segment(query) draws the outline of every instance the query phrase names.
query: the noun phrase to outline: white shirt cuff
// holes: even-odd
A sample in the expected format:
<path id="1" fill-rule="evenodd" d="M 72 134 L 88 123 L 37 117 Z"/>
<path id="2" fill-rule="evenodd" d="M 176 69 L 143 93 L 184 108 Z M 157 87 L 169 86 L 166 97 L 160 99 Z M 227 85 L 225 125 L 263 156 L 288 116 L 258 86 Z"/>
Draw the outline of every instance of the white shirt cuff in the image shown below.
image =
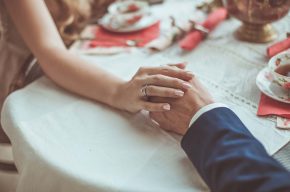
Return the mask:
<path id="1" fill-rule="evenodd" d="M 191 127 L 194 122 L 203 114 L 213 109 L 223 107 L 228 107 L 225 104 L 221 103 L 214 103 L 207 105 L 201 108 L 193 117 L 190 122 L 189 127 Z"/>

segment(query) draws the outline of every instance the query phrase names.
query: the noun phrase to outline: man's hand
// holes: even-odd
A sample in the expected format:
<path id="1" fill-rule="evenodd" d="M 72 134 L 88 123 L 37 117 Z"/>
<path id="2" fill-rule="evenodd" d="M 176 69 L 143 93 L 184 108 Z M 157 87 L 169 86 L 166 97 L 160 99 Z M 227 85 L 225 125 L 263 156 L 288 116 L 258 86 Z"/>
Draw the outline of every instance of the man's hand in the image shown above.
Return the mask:
<path id="1" fill-rule="evenodd" d="M 189 127 L 190 122 L 192 118 L 199 109 L 214 102 L 211 96 L 208 92 L 202 85 L 195 76 L 190 82 L 193 87 L 187 90 L 185 94 L 182 98 L 178 99 L 172 99 L 156 98 L 151 98 L 150 101 L 155 102 L 165 102 L 169 103 L 171 107 L 170 111 L 164 112 L 151 112 L 150 117 L 159 124 L 161 128 L 170 131 L 183 135 L 184 135 Z"/>

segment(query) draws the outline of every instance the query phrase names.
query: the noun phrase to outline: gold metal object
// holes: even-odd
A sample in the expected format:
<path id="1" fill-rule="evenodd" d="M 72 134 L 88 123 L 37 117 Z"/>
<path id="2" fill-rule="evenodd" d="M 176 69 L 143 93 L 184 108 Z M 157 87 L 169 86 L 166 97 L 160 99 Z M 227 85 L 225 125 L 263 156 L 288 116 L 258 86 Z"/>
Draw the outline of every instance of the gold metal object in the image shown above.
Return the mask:
<path id="1" fill-rule="evenodd" d="M 260 25 L 256 24 L 244 23 L 241 27 L 236 30 L 235 35 L 237 38 L 243 41 L 253 42 L 258 43 L 264 43 L 272 41 L 278 37 L 276 36 L 278 36 L 276 31 L 271 24 Z"/>
<path id="2" fill-rule="evenodd" d="M 147 83 L 146 85 L 141 88 L 141 91 L 142 97 L 146 99 L 147 101 L 148 97 L 147 91 L 148 85 Z"/>
<path id="3" fill-rule="evenodd" d="M 235 32 L 235 36 L 239 39 L 245 41 L 259 43 L 264 43 L 272 41 L 278 36 L 277 33 L 272 26 L 271 23 L 280 19 L 284 17 L 289 12 L 290 4 L 290 0 L 224 0 L 224 5 L 228 10 L 230 15 L 242 21 L 243 25 Z"/>

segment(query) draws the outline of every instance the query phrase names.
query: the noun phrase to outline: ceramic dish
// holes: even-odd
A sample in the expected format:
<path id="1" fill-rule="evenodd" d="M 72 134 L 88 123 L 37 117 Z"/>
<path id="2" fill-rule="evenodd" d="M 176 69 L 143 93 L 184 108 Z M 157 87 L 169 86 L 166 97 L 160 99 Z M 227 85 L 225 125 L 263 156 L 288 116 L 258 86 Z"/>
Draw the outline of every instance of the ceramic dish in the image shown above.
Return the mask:
<path id="1" fill-rule="evenodd" d="M 132 25 L 127 25 L 123 26 L 116 24 L 115 26 L 112 22 L 112 16 L 110 15 L 105 15 L 100 21 L 99 19 L 99 24 L 103 27 L 109 31 L 120 33 L 134 32 L 142 30 L 151 26 L 157 22 L 158 20 L 154 17 L 150 15 L 142 17 L 139 21 Z"/>
<path id="2" fill-rule="evenodd" d="M 284 65 L 290 64 L 290 53 L 289 51 L 285 51 L 271 58 L 268 65 L 271 72 L 273 76 L 276 83 L 280 86 L 285 89 L 289 89 L 290 91 L 290 77 L 285 76 L 280 74 L 274 71 L 279 67 L 280 67 Z"/>
<path id="3" fill-rule="evenodd" d="M 267 67 L 260 71 L 256 79 L 256 83 L 259 89 L 266 95 L 273 99 L 281 102 L 290 104 L 290 90 L 288 91 L 285 89 L 284 89 L 275 82 L 273 75 L 270 69 Z"/>
<path id="4" fill-rule="evenodd" d="M 149 6 L 147 2 L 138 1 L 134 1 L 130 0 L 131 1 L 123 1 L 114 3 L 109 6 L 108 11 L 111 14 L 119 14 L 126 15 L 136 13 L 145 13 L 149 10 Z"/>

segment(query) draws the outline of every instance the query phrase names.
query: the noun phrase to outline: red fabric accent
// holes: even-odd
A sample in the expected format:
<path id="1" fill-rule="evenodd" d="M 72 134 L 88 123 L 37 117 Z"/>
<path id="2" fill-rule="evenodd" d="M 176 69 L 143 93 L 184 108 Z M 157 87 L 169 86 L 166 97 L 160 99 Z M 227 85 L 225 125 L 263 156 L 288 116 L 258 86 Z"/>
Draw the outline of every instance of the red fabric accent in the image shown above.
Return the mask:
<path id="1" fill-rule="evenodd" d="M 137 46 L 139 47 L 143 47 L 148 43 L 153 40 L 159 37 L 160 33 L 160 22 L 157 22 L 157 23 L 143 30 L 135 32 L 129 33 L 116 33 L 108 31 L 101 27 L 97 26 L 93 29 L 95 34 L 96 40 L 94 40 L 90 41 L 90 48 L 99 47 L 115 47 L 117 46 L 122 47 L 126 47 L 126 40 L 136 40 L 137 42 Z"/>
<path id="2" fill-rule="evenodd" d="M 267 48 L 267 56 L 270 58 L 281 52 L 286 50 L 290 48 L 290 38 L 288 38 L 284 40 L 274 44 Z"/>
<path id="3" fill-rule="evenodd" d="M 258 116 L 263 116 L 274 115 L 290 119 L 290 104 L 287 104 L 274 100 L 263 94 L 261 94 L 261 96 L 259 106 L 257 113 Z"/>
<path id="4" fill-rule="evenodd" d="M 224 8 L 220 8 L 211 13 L 206 20 L 202 25 L 202 26 L 206 28 L 210 31 L 212 31 L 223 21 L 227 18 L 227 10 Z M 198 46 L 200 42 L 204 39 L 202 32 L 197 31 L 193 31 L 188 34 L 180 41 L 179 45 L 182 49 L 190 51 L 191 50 Z"/>

